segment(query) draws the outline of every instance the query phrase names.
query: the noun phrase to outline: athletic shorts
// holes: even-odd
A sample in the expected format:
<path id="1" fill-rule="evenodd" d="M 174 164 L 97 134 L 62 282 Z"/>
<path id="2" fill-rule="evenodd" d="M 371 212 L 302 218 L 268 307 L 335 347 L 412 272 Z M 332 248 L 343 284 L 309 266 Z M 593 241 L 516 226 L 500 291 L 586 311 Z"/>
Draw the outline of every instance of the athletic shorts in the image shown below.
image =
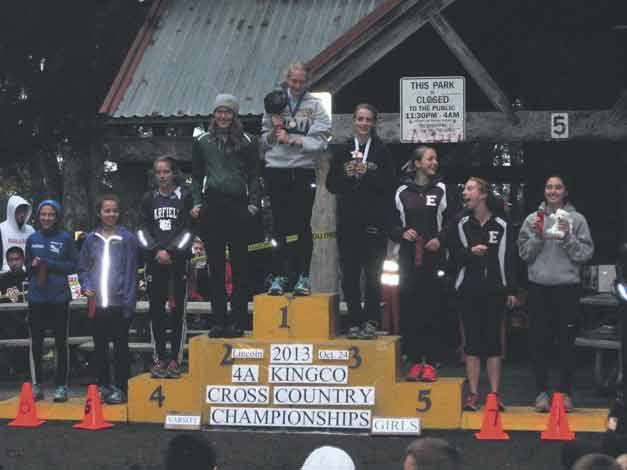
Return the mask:
<path id="1" fill-rule="evenodd" d="M 470 356 L 483 357 L 493 357 L 502 356 L 501 330 L 505 307 L 505 294 L 497 292 L 483 292 L 479 291 L 460 294 L 460 303 L 461 317 L 465 335 L 465 353 Z"/>

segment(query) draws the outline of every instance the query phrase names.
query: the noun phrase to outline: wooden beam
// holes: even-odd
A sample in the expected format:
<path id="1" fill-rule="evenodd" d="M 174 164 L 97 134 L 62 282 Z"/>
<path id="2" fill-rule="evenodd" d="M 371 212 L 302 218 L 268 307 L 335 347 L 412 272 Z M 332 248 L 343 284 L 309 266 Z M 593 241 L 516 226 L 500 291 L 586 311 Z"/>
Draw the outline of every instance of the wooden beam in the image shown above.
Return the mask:
<path id="1" fill-rule="evenodd" d="M 432 15 L 430 22 L 436 32 L 475 81 L 493 105 L 499 110 L 506 114 L 508 120 L 512 123 L 517 124 L 519 120 L 512 107 L 509 99 L 489 73 L 476 57 L 442 14 L 438 12 Z"/>
<path id="2" fill-rule="evenodd" d="M 587 111 L 519 111 L 517 114 L 520 119 L 519 125 L 513 125 L 502 112 L 467 112 L 466 142 L 502 143 L 507 142 L 542 142 L 553 141 L 557 143 L 570 140 L 577 140 L 627 142 L 627 116 L 620 119 L 613 119 L 613 110 Z M 106 158 L 113 161 L 142 163 L 151 162 L 159 155 L 175 153 L 183 161 L 191 161 L 192 137 L 154 137 L 150 138 L 130 137 L 107 137 L 104 143 Z M 400 143 L 400 117 L 398 113 L 386 113 L 379 116 L 378 133 L 385 143 Z M 334 142 L 341 142 L 353 135 L 352 115 L 348 114 L 332 115 Z M 553 112 L 567 112 L 569 116 L 569 139 L 552 139 L 550 133 L 550 119 Z"/>
<path id="3" fill-rule="evenodd" d="M 364 31 L 348 46 L 333 55 L 333 59 L 321 65 L 311 73 L 311 85 L 314 90 L 327 91 L 335 93 L 359 76 L 426 24 L 429 20 L 430 16 L 442 10 L 456 0 L 407 0 L 401 2 L 384 16 L 381 20 Z"/>

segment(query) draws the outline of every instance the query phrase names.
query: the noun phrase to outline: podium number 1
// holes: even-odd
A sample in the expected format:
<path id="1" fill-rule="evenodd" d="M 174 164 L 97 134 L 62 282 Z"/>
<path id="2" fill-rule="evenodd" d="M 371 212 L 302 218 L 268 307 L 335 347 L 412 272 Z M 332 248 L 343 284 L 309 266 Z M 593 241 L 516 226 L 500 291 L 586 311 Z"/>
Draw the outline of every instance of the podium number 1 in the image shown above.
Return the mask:
<path id="1" fill-rule="evenodd" d="M 288 309 L 287 305 L 280 308 L 281 314 L 281 323 L 279 327 L 282 328 L 289 328 L 288 321 Z"/>

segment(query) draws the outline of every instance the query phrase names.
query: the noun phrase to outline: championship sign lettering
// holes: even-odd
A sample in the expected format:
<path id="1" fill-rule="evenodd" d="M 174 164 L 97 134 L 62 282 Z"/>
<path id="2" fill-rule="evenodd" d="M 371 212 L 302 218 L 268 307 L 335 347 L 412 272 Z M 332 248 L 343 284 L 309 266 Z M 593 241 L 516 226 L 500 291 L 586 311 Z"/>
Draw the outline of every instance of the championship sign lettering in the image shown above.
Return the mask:
<path id="1" fill-rule="evenodd" d="M 401 111 L 400 121 L 401 129 L 401 142 L 408 143 L 458 142 L 465 140 L 465 77 L 405 77 L 400 79 Z"/>

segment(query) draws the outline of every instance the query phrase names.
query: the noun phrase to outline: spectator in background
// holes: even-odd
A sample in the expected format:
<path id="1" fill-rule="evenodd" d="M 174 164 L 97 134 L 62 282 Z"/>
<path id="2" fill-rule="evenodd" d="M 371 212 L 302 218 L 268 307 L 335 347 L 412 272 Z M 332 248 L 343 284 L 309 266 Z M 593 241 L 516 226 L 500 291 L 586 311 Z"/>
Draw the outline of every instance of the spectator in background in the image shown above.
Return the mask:
<path id="1" fill-rule="evenodd" d="M 403 466 L 403 470 L 460 470 L 462 467 L 462 459 L 460 451 L 443 439 L 433 438 L 421 438 L 410 443 L 406 450 L 404 462 Z"/>
<path id="2" fill-rule="evenodd" d="M 614 458 L 603 454 L 588 454 L 578 459 L 572 467 L 572 470 L 621 470 L 621 467 Z"/>
<path id="3" fill-rule="evenodd" d="M 19 246 L 13 246 L 7 250 L 6 256 L 9 269 L 6 272 L 0 273 L 0 293 L 2 296 L 0 302 L 18 302 L 20 299 L 20 295 L 24 296 L 24 282 L 27 276 L 24 266 L 24 251 Z"/>
<path id="4" fill-rule="evenodd" d="M 392 158 L 388 148 L 378 137 L 375 128 L 379 112 L 369 104 L 359 104 L 353 112 L 354 135 L 346 143 L 334 147 L 332 160 L 326 184 L 330 192 L 337 195 L 338 215 L 338 242 L 342 279 L 342 287 L 349 313 L 349 323 L 348 337 L 352 339 L 370 339 L 376 337 L 376 326 L 381 320 L 380 301 L 380 277 L 387 246 L 387 236 L 386 232 L 395 180 Z M 365 304 L 363 308 L 360 282 L 362 269 L 365 275 Z"/>
<path id="5" fill-rule="evenodd" d="M 527 263 L 529 283 L 528 306 L 531 326 L 530 330 L 532 358 L 536 384 L 535 411 L 548 412 L 550 408 L 548 376 L 549 358 L 557 356 L 559 360 L 560 374 L 559 391 L 564 394 L 564 404 L 567 412 L 572 411 L 574 407 L 571 390 L 572 378 L 575 366 L 575 340 L 579 317 L 579 300 L 581 288 L 581 266 L 592 258 L 594 247 L 587 221 L 569 201 L 569 192 L 562 176 L 551 176 L 545 181 L 544 200 L 537 211 L 528 215 L 521 228 L 518 239 L 519 256 Z M 554 342 L 557 337 L 557 348 Z"/>
<path id="6" fill-rule="evenodd" d="M 86 237 L 81 250 L 78 271 L 81 286 L 88 299 L 88 307 L 95 344 L 95 364 L 102 396 L 106 404 L 118 404 L 126 402 L 126 397 L 130 372 L 128 337 L 130 323 L 136 306 L 138 251 L 138 243 L 135 235 L 126 228 L 118 224 L 120 215 L 120 202 L 116 195 L 108 194 L 100 197 L 96 205 L 96 211 L 100 220 L 99 226 Z M 109 341 L 114 342 L 115 383 L 111 385 L 109 357 Z"/>
<path id="7" fill-rule="evenodd" d="M 26 222 L 31 218 L 32 208 L 30 204 L 24 199 L 17 195 L 13 195 L 8 199 L 6 213 L 6 220 L 0 224 L 0 252 L 2 256 L 2 272 L 7 272 L 9 268 L 6 257 L 7 250 L 13 246 L 18 246 L 25 252 L 26 241 L 31 234 L 35 231 L 33 227 Z"/>
<path id="8" fill-rule="evenodd" d="M 165 470 L 218 470 L 216 453 L 212 445 L 200 435 L 192 434 L 180 434 L 173 438 L 169 443 L 166 451 L 165 460 Z"/>
<path id="9" fill-rule="evenodd" d="M 343 450 L 336 447 L 328 446 L 324 446 L 316 449 L 309 454 L 302 466 L 300 470 L 355 470 L 355 466 L 351 456 Z"/>
<path id="10" fill-rule="evenodd" d="M 192 252 L 192 257 L 190 265 L 190 277 L 188 285 L 188 299 L 191 301 L 205 301 L 208 299 L 209 275 L 204 244 L 200 238 L 196 237 L 193 242 L 191 250 Z"/>
<path id="11" fill-rule="evenodd" d="M 278 245 L 273 251 L 272 272 L 274 276 L 268 294 L 281 296 L 288 287 L 288 279 L 292 273 L 297 279 L 293 289 L 295 295 L 310 295 L 309 271 L 313 246 L 311 219 L 315 193 L 315 158 L 326 149 L 332 123 L 320 100 L 311 95 L 306 88 L 308 73 L 304 63 L 294 62 L 288 66 L 281 88 L 287 96 L 287 105 L 281 114 L 270 115 L 266 113 L 263 118 L 261 140 L 265 154 L 264 158 L 266 164 L 264 176 L 270 198 L 275 238 Z M 287 246 L 286 235 L 298 235 L 298 240 Z"/>
<path id="12" fill-rule="evenodd" d="M 616 458 L 616 462 L 620 465 L 621 470 L 627 470 L 627 454 L 621 454 Z"/>
<path id="13" fill-rule="evenodd" d="M 179 378 L 181 373 L 179 363 L 179 359 L 183 337 L 187 267 L 193 237 L 189 227 L 190 211 L 193 205 L 191 193 L 187 189 L 177 185 L 178 167 L 175 158 L 168 156 L 161 156 L 154 161 L 153 168 L 157 188 L 144 194 L 140 208 L 140 227 L 137 233 L 140 246 L 144 253 L 146 268 L 145 275 L 149 298 L 149 314 L 155 345 L 154 362 L 150 369 L 152 378 Z M 172 328 L 170 355 L 166 353 L 166 327 Z M 165 301 L 169 301 L 170 315 L 165 314 Z"/>
<path id="14" fill-rule="evenodd" d="M 69 303 L 72 298 L 67 276 L 76 272 L 78 256 L 73 238 L 69 233 L 61 229 L 62 209 L 60 204 L 53 200 L 44 200 L 37 208 L 36 219 L 40 229 L 29 237 L 26 244 L 25 262 L 29 276 L 28 302 L 29 306 L 28 318 L 31 340 L 31 370 L 34 400 L 43 400 L 44 394 L 40 384 L 43 378 L 41 363 L 45 328 L 52 326 L 54 330 L 57 361 L 54 398 L 54 402 L 65 402 L 68 398 L 69 349 L 67 341 L 70 321 Z"/>

